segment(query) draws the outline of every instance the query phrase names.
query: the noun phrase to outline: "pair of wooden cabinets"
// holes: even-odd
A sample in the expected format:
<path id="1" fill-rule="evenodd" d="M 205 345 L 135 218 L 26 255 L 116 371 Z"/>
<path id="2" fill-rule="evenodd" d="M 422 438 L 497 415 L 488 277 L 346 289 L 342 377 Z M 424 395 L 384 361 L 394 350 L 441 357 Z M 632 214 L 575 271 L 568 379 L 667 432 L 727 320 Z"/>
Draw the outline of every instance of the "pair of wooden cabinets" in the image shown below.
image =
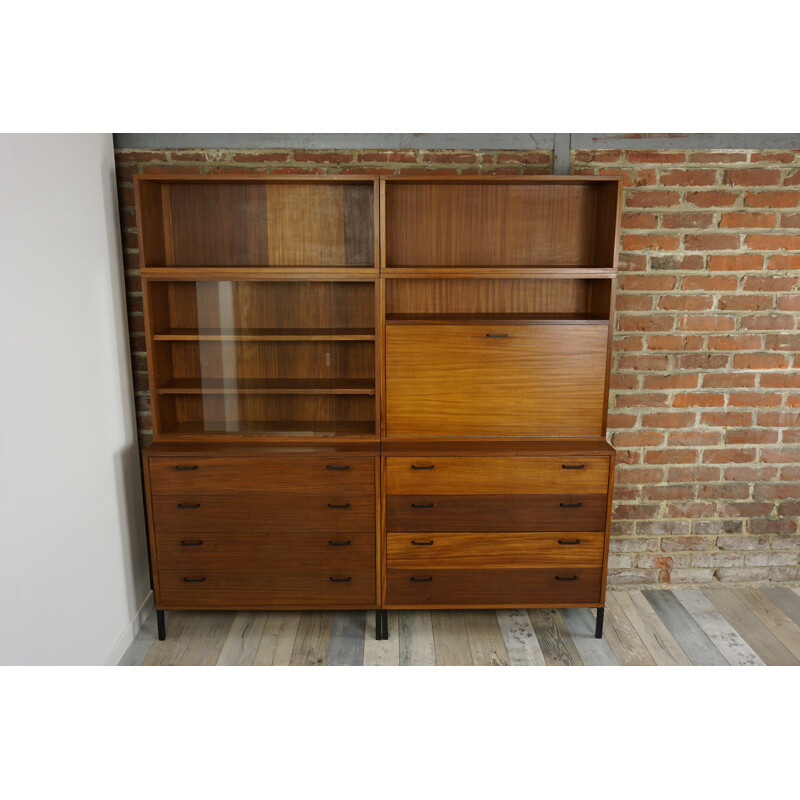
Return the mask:
<path id="1" fill-rule="evenodd" d="M 154 441 L 144 454 L 151 558 L 161 637 L 164 609 L 376 608 L 378 636 L 386 636 L 385 608 L 597 606 L 599 636 L 602 626 L 614 452 L 604 441 L 621 191 L 618 178 L 535 177 L 402 178 L 171 176 L 135 177 Z"/>

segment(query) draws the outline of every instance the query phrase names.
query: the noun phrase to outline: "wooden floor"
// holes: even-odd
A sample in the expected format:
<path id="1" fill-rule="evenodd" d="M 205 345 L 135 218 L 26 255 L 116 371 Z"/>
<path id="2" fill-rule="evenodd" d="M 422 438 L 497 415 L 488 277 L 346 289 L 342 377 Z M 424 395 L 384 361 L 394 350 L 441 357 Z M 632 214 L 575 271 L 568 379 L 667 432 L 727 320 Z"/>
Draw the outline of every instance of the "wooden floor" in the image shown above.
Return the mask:
<path id="1" fill-rule="evenodd" d="M 469 611 L 388 611 L 390 638 L 386 641 L 375 641 L 375 612 L 172 612 L 167 619 L 167 640 L 156 642 L 152 616 L 119 665 L 417 665 L 421 666 L 618 665 L 800 665 L 800 588 L 738 588 L 608 591 L 603 640 L 594 639 L 595 611 L 586 609 Z"/>

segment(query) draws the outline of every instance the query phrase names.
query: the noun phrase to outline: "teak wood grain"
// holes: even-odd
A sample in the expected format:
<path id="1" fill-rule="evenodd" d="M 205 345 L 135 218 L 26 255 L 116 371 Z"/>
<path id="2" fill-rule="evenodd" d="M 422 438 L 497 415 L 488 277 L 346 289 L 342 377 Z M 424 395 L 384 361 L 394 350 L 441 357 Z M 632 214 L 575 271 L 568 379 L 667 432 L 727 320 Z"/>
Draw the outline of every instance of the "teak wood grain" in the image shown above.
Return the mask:
<path id="1" fill-rule="evenodd" d="M 386 430 L 388 436 L 550 436 L 557 430 L 564 436 L 600 436 L 604 433 L 603 394 L 606 366 L 607 331 L 604 325 L 551 325 L 524 326 L 500 325 L 418 325 L 386 326 Z"/>

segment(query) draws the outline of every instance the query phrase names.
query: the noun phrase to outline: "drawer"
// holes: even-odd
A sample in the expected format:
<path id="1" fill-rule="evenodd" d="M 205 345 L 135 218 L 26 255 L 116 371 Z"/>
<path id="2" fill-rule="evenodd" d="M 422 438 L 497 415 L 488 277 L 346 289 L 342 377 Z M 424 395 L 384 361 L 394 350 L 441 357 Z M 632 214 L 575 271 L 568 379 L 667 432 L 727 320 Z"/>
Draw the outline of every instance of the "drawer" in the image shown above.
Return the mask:
<path id="1" fill-rule="evenodd" d="M 469 436 L 552 436 L 555 430 L 559 436 L 602 436 L 603 430 L 608 324 L 503 324 L 475 323 L 467 324 L 387 324 L 385 338 L 386 436 L 458 437 Z"/>
<path id="2" fill-rule="evenodd" d="M 602 568 L 529 569 L 524 568 L 473 570 L 422 570 L 388 569 L 385 604 L 389 606 L 454 607 L 509 605 L 519 608 L 546 605 L 592 604 L 600 602 Z"/>
<path id="3" fill-rule="evenodd" d="M 150 457 L 149 462 L 151 494 L 156 495 L 188 492 L 221 494 L 265 491 L 302 494 L 325 491 L 368 494 L 374 492 L 375 459 L 367 457 L 306 457 L 284 458 L 252 457 L 189 457 L 184 458 L 168 457 Z"/>
<path id="4" fill-rule="evenodd" d="M 605 531 L 607 494 L 566 495 L 389 495 L 386 499 L 387 532 L 401 532 L 462 531 L 466 532 L 515 531 L 526 532 L 547 531 L 554 532 Z"/>
<path id="5" fill-rule="evenodd" d="M 439 532 L 423 534 L 387 533 L 387 565 L 394 569 L 443 568 L 508 568 L 521 566 L 562 568 L 569 567 L 603 567 L 604 532 L 584 532 L 572 534 L 516 532 L 484 533 L 465 532 Z"/>
<path id="6" fill-rule="evenodd" d="M 375 568 L 371 570 L 340 569 L 289 572 L 283 571 L 265 571 L 159 570 L 157 606 L 169 609 L 185 609 L 310 608 L 343 608 L 374 607 L 376 603 Z"/>
<path id="7" fill-rule="evenodd" d="M 307 494 L 300 497 L 294 494 L 252 494 L 219 496 L 202 494 L 160 495 L 152 498 L 154 530 L 158 533 L 169 532 L 201 533 L 234 531 L 239 532 L 371 532 L 375 531 L 375 499 L 373 495 L 359 495 Z"/>
<path id="8" fill-rule="evenodd" d="M 416 494 L 546 494 L 569 493 L 587 494 L 607 492 L 609 472 L 609 458 L 600 456 L 585 457 L 568 455 L 564 456 L 534 456 L 386 457 L 386 492 L 391 495 Z"/>
<path id="9" fill-rule="evenodd" d="M 232 533 L 221 533 L 156 533 L 155 538 L 157 565 L 161 569 L 205 568 L 219 570 L 253 569 L 274 570 L 341 568 L 375 569 L 375 533 L 349 533 L 345 535 L 325 533 Z"/>

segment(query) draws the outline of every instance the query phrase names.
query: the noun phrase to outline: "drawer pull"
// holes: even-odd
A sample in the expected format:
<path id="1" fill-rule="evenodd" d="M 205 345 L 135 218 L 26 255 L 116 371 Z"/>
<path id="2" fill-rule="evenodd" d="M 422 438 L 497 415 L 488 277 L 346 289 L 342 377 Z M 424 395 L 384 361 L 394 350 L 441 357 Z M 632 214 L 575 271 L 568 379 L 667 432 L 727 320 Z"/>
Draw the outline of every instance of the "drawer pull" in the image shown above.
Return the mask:
<path id="1" fill-rule="evenodd" d="M 189 546 L 191 547 L 196 546 L 203 546 L 203 540 L 181 540 L 181 546 Z"/>
<path id="2" fill-rule="evenodd" d="M 412 540 L 411 543 L 416 546 L 430 546 L 434 545 L 434 540 L 424 541 Z"/>
<path id="3" fill-rule="evenodd" d="M 411 469 L 416 470 L 430 470 L 434 469 L 435 465 L 427 465 L 421 466 L 415 465 L 411 465 Z"/>
<path id="4" fill-rule="evenodd" d="M 493 334 L 491 333 L 487 333 L 486 336 L 488 338 L 508 338 L 510 334 L 506 333 L 497 333 Z"/>
<path id="5" fill-rule="evenodd" d="M 331 508 L 341 509 L 345 509 L 350 507 L 350 503 L 341 504 L 337 504 L 327 503 L 328 507 Z"/>
<path id="6" fill-rule="evenodd" d="M 177 508 L 184 509 L 196 509 L 200 507 L 200 503 L 193 504 L 179 503 Z"/>
<path id="7" fill-rule="evenodd" d="M 562 469 L 583 469 L 585 468 L 585 464 L 574 465 L 570 465 L 562 464 Z"/>
<path id="8" fill-rule="evenodd" d="M 573 575 L 571 576 L 556 576 L 555 580 L 564 581 L 572 581 L 577 580 L 578 575 Z"/>
<path id="9" fill-rule="evenodd" d="M 413 503 L 411 505 L 412 508 L 430 508 L 434 507 L 434 503 L 423 504 L 419 504 Z"/>
<path id="10" fill-rule="evenodd" d="M 329 540 L 328 544 L 331 546 L 347 546 L 351 545 L 351 541 L 350 540 L 346 541 L 335 541 Z"/>
<path id="11" fill-rule="evenodd" d="M 411 577 L 411 581 L 414 582 L 432 582 L 433 578 L 432 575 L 431 577 L 427 577 L 423 578 L 419 577 Z"/>
<path id="12" fill-rule="evenodd" d="M 191 471 L 199 469 L 198 465 L 186 465 L 188 466 L 181 465 L 177 465 L 174 467 L 176 471 Z"/>
<path id="13" fill-rule="evenodd" d="M 580 539 L 567 540 L 565 539 L 559 539 L 558 542 L 559 545 L 576 545 L 580 544 Z"/>
<path id="14" fill-rule="evenodd" d="M 329 580 L 331 582 L 349 582 L 353 579 L 351 577 L 339 578 L 334 577 L 330 577 Z"/>
<path id="15" fill-rule="evenodd" d="M 580 507 L 582 506 L 582 502 L 574 503 L 566 503 L 560 502 L 560 506 L 564 508 L 575 508 Z"/>
<path id="16" fill-rule="evenodd" d="M 185 577 L 184 576 L 183 581 L 189 583 L 201 583 L 205 581 L 206 579 L 205 577 L 193 578 Z"/>
<path id="17" fill-rule="evenodd" d="M 346 465 L 341 466 L 339 465 L 327 465 L 326 468 L 327 470 L 338 471 L 342 471 L 349 470 L 350 466 Z"/>

